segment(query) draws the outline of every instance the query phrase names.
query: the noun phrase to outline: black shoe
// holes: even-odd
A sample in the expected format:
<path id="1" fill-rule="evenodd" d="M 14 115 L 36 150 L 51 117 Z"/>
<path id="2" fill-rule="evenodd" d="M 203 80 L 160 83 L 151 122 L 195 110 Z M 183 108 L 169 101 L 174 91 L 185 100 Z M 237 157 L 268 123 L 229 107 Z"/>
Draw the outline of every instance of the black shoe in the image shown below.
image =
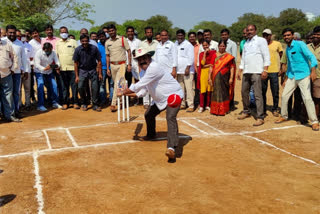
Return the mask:
<path id="1" fill-rule="evenodd" d="M 101 107 L 100 107 L 96 105 L 94 105 L 92 109 L 95 111 L 100 112 L 101 112 Z"/>
<path id="2" fill-rule="evenodd" d="M 15 117 L 20 119 L 23 118 L 21 113 L 20 112 L 16 112 L 15 115 Z"/>
<path id="3" fill-rule="evenodd" d="M 12 194 L 8 194 L 10 195 L 6 195 L 0 196 L 0 207 L 1 207 L 15 199 L 16 195 Z"/>
<path id="4" fill-rule="evenodd" d="M 156 135 L 154 136 L 148 136 L 138 137 L 138 140 L 143 141 L 151 141 L 156 139 Z"/>
<path id="5" fill-rule="evenodd" d="M 25 110 L 27 111 L 31 111 L 32 109 L 30 105 L 28 106 L 26 106 Z"/>
<path id="6" fill-rule="evenodd" d="M 168 163 L 175 163 L 176 162 L 176 158 L 168 158 Z"/>
<path id="7" fill-rule="evenodd" d="M 12 116 L 10 119 L 7 119 L 8 122 L 23 122 L 21 120 L 17 118 Z"/>

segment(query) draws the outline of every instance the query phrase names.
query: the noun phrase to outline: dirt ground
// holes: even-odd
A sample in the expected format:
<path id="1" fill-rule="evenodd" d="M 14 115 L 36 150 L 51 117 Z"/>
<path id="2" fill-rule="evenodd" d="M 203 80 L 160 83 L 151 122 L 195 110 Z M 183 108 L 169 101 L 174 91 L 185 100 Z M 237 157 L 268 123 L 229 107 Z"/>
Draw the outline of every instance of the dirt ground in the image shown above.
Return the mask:
<path id="1" fill-rule="evenodd" d="M 137 141 L 133 139 L 136 133 L 140 136 L 147 134 L 143 116 L 144 110 L 142 106 L 130 107 L 130 113 L 134 120 L 129 123 L 117 124 L 117 113 L 111 113 L 108 107 L 100 113 L 90 110 L 86 112 L 70 109 L 66 111 L 54 110 L 40 114 L 36 112 L 26 113 L 22 123 L 2 123 L 0 131 L 0 169 L 5 170 L 0 176 L 0 195 L 15 194 L 16 198 L 11 202 L 0 208 L 0 213 L 14 214 L 27 213 L 75 214 L 120 213 L 202 213 L 320 213 L 320 147 L 319 132 L 313 132 L 310 127 L 298 125 L 294 120 L 280 125 L 273 124 L 276 119 L 270 112 L 263 126 L 253 128 L 254 118 L 238 121 L 236 117 L 242 109 L 240 94 L 240 84 L 238 80 L 236 90 L 237 109 L 224 117 L 213 116 L 206 112 L 201 113 L 180 111 L 178 116 L 183 156 L 173 164 L 168 163 L 164 154 L 166 149 L 166 127 L 165 114 L 161 114 L 157 121 L 158 141 L 146 142 Z M 272 103 L 271 95 L 268 93 L 268 105 Z"/>

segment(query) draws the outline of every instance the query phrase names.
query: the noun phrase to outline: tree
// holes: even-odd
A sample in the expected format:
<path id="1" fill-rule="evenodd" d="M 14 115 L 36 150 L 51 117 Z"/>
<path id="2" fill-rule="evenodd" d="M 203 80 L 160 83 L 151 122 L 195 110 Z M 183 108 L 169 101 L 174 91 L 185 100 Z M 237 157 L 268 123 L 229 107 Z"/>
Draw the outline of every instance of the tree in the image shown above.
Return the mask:
<path id="1" fill-rule="evenodd" d="M 168 30 L 170 38 L 174 38 L 174 35 L 170 35 L 172 34 L 171 30 L 172 26 L 172 22 L 165 16 L 159 15 L 155 15 L 146 20 L 147 26 L 152 26 L 154 30 L 154 34 L 155 34 L 162 31 L 163 30 Z"/>
<path id="2" fill-rule="evenodd" d="M 245 13 L 245 14 L 239 17 L 238 16 L 238 21 L 232 24 L 230 28 L 231 34 L 231 39 L 235 41 L 240 42 L 242 39 L 242 34 L 243 30 L 247 25 L 252 24 L 256 25 L 257 29 L 257 33 L 261 35 L 263 30 L 268 27 L 267 24 L 267 19 L 264 15 L 260 14 L 249 13 Z"/>
<path id="3" fill-rule="evenodd" d="M 304 38 L 306 34 L 310 31 L 311 27 L 311 24 L 308 20 L 305 14 L 301 10 L 293 8 L 288 8 L 290 9 L 283 10 L 280 14 L 279 18 L 278 19 L 278 23 L 281 27 L 283 29 L 288 27 L 292 28 L 295 32 L 299 32 L 303 38 Z"/>
<path id="4" fill-rule="evenodd" d="M 89 13 L 93 11 L 91 5 L 86 3 L 75 0 L 0 0 L 0 23 L 3 25 L 13 24 L 20 28 L 28 28 L 36 26 L 40 29 L 47 23 L 55 24 L 60 21 L 67 19 L 74 20 L 78 20 L 82 22 L 88 22 L 92 24 L 95 22 L 88 18 Z"/>
<path id="5" fill-rule="evenodd" d="M 320 26 L 320 16 L 316 17 L 312 22 L 311 20 L 311 26 L 313 27 Z"/>
<path id="6" fill-rule="evenodd" d="M 222 29 L 226 28 L 226 26 L 213 21 L 203 21 L 193 27 L 193 31 L 197 31 L 196 32 L 200 29 L 204 30 L 205 29 L 210 29 L 212 32 L 213 38 L 215 41 L 219 41 L 220 39 L 220 33 Z"/>

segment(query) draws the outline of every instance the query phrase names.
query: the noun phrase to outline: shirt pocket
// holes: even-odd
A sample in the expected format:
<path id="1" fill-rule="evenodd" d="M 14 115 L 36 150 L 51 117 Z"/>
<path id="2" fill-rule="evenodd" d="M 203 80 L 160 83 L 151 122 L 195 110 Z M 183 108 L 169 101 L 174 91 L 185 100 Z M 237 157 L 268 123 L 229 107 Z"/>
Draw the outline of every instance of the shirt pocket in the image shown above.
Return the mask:
<path id="1" fill-rule="evenodd" d="M 64 49 L 64 54 L 67 55 L 72 55 L 73 57 L 74 51 L 75 50 L 73 46 L 70 45 L 68 46 Z"/>
<path id="2" fill-rule="evenodd" d="M 304 61 L 304 58 L 299 52 L 293 51 L 289 54 L 291 55 L 292 62 L 296 64 L 296 63 L 300 63 Z"/>
<path id="3" fill-rule="evenodd" d="M 168 47 L 164 47 L 162 51 L 161 50 L 160 55 L 165 56 L 167 56 L 170 52 L 170 48 Z"/>

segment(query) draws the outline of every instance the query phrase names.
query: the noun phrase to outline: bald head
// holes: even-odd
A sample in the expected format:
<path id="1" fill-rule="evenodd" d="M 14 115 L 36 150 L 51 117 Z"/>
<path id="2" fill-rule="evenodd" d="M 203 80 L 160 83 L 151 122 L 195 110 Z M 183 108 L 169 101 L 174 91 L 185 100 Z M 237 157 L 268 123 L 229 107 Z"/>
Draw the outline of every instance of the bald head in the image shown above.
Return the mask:
<path id="1" fill-rule="evenodd" d="M 88 30 L 86 28 L 82 28 L 80 31 L 80 35 L 89 35 Z"/>

